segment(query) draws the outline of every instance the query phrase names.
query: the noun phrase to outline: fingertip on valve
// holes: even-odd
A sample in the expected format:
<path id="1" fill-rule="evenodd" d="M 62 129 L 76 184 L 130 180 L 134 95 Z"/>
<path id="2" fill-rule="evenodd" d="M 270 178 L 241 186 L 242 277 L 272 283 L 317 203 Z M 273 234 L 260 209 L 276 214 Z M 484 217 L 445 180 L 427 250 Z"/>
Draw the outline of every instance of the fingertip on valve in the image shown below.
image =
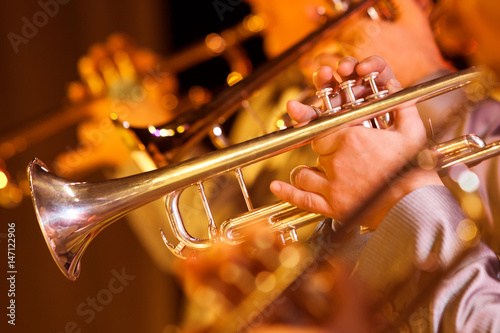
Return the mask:
<path id="1" fill-rule="evenodd" d="M 281 185 L 279 181 L 272 181 L 270 185 L 270 188 L 271 192 L 275 194 L 280 192 L 281 188 Z"/>

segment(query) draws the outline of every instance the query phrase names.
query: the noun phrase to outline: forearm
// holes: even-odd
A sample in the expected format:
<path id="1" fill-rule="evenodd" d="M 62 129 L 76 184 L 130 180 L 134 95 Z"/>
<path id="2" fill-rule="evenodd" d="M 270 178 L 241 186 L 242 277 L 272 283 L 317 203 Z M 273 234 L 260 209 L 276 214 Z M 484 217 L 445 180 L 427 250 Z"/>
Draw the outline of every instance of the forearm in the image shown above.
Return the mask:
<path id="1" fill-rule="evenodd" d="M 480 313 L 483 308 L 487 311 L 500 311 L 500 285 L 497 280 L 498 262 L 495 254 L 481 243 L 471 247 L 468 241 L 461 239 L 470 237 L 460 231 L 462 227 L 467 226 L 473 231 L 471 221 L 466 219 L 457 203 L 447 189 L 442 186 L 427 186 L 412 192 L 395 205 L 376 230 L 361 256 L 354 275 L 369 287 L 386 296 L 395 312 L 408 318 L 402 318 L 406 325 L 412 326 L 412 322 L 422 326 L 422 318 L 428 327 L 428 331 L 454 331 L 463 329 L 473 331 L 480 325 L 498 325 L 496 316 L 488 316 L 481 318 L 486 312 Z M 417 299 L 424 301 L 411 310 L 407 306 Z"/>

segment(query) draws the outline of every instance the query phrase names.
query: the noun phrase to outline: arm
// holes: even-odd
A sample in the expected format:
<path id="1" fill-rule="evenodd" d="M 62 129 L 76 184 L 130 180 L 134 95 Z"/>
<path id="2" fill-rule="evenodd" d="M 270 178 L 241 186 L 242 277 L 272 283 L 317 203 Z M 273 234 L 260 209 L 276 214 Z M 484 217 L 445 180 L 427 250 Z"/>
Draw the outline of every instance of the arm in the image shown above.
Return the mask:
<path id="1" fill-rule="evenodd" d="M 474 222 L 466 218 L 458 204 L 448 190 L 442 186 L 427 186 L 416 190 L 405 197 L 395 205 L 376 230 L 361 256 L 354 277 L 372 290 L 388 296 L 391 312 L 388 317 L 403 319 L 404 323 L 413 330 L 418 328 L 435 332 L 495 332 L 500 330 L 500 291 L 498 259 L 492 251 L 479 241 L 480 236 Z M 405 307 L 418 299 L 422 301 L 411 308 Z"/>

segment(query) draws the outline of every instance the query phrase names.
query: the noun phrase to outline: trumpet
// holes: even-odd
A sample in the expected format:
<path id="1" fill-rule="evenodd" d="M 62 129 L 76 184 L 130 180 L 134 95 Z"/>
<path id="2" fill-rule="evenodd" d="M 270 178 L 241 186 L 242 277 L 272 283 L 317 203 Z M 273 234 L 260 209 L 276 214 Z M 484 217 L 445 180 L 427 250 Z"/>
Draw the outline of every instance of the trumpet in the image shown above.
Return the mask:
<path id="1" fill-rule="evenodd" d="M 301 227 L 325 219 L 321 215 L 301 210 L 287 203 L 280 202 L 266 207 L 253 208 L 244 181 L 241 168 L 305 145 L 315 138 L 328 132 L 359 124 L 403 106 L 448 92 L 480 79 L 482 70 L 471 68 L 411 87 L 379 99 L 369 101 L 339 113 L 327 114 L 299 127 L 291 127 L 175 164 L 131 176 L 94 183 L 70 181 L 52 174 L 42 162 L 35 158 L 28 166 L 32 200 L 40 227 L 53 258 L 64 275 L 74 281 L 80 273 L 80 261 L 85 250 L 93 238 L 106 227 L 129 212 L 157 199 L 165 197 L 169 223 L 179 243 L 175 246 L 164 238 L 166 244 L 175 255 L 186 258 L 185 251 L 191 250 L 195 252 L 210 246 L 217 240 L 233 244 L 244 241 L 245 229 L 257 224 L 265 225 L 268 230 L 282 234 L 284 240 L 295 240 L 296 230 Z M 213 220 L 203 186 L 204 181 L 227 172 L 235 172 L 248 208 L 248 212 L 224 222 L 218 227 Z M 185 223 L 180 215 L 177 203 L 181 192 L 191 186 L 198 186 L 208 218 L 208 239 L 198 239 L 187 232 Z M 453 141 L 450 145 L 442 145 L 435 151 L 449 160 L 449 156 L 459 154 L 461 163 L 471 163 L 500 154 L 500 144 L 486 145 L 473 135 Z"/>

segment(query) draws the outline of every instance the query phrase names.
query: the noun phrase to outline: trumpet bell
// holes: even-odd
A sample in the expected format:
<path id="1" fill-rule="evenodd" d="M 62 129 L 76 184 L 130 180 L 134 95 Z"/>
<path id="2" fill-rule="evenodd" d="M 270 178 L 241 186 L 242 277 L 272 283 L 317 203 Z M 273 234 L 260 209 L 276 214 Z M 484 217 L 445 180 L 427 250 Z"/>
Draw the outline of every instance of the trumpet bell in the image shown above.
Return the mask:
<path id="1" fill-rule="evenodd" d="M 71 185 L 66 184 L 64 180 L 49 172 L 44 163 L 35 158 L 28 166 L 28 171 L 33 202 L 37 219 L 47 245 L 54 260 L 64 275 L 71 280 L 75 280 L 78 276 L 80 272 L 80 259 L 85 249 L 96 233 L 88 231 L 95 228 L 92 226 L 83 226 L 71 222 L 71 220 L 76 220 L 85 212 L 80 209 L 79 198 L 73 197 L 75 204 L 62 211 L 59 204 L 63 196 L 66 197 L 72 192 Z M 70 220 L 59 218 L 62 214 L 72 218 Z"/>
<path id="2" fill-rule="evenodd" d="M 54 260 L 64 275 L 69 279 L 74 281 L 80 274 L 80 260 L 87 246 L 100 231 L 120 217 L 144 203 L 143 201 L 130 199 L 124 210 L 123 203 L 118 204 L 119 199 L 130 198 L 130 187 L 134 188 L 135 184 L 131 181 L 124 185 L 119 182 L 110 185 L 107 181 L 99 183 L 73 182 L 57 176 L 49 171 L 46 165 L 36 157 L 30 163 L 27 170 L 30 183 L 32 199 L 37 219 L 47 245 Z"/>

